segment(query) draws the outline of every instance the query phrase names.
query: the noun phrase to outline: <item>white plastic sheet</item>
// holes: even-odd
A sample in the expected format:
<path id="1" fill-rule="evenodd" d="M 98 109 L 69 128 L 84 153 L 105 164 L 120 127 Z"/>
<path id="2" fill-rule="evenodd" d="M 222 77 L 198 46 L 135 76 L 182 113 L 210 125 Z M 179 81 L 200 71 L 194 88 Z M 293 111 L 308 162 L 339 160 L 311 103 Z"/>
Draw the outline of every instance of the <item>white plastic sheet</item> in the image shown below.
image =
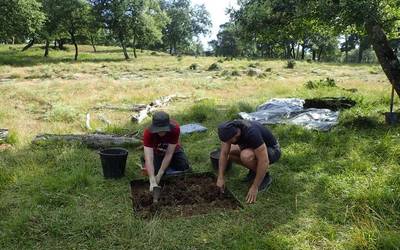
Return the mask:
<path id="1" fill-rule="evenodd" d="M 291 124 L 303 126 L 308 129 L 313 129 L 323 131 L 328 131 L 338 123 L 339 113 L 328 109 L 316 109 L 312 108 L 308 109 L 303 109 L 304 101 L 305 100 L 296 98 L 275 98 L 257 107 L 256 112 L 250 113 L 241 112 L 239 115 L 242 119 L 258 121 L 263 124 Z"/>

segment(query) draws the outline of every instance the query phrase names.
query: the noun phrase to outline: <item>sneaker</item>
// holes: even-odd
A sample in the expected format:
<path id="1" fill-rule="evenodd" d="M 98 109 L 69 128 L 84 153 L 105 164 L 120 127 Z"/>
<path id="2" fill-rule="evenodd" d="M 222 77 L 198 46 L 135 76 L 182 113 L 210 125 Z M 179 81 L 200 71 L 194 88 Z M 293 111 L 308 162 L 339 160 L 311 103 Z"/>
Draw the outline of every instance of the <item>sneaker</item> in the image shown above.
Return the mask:
<path id="1" fill-rule="evenodd" d="M 272 182 L 272 178 L 269 173 L 267 173 L 260 185 L 259 188 L 259 192 L 264 191 L 268 189 Z"/>
<path id="2" fill-rule="evenodd" d="M 253 180 L 255 178 L 256 174 L 253 170 L 249 170 L 247 175 L 242 179 L 242 182 L 249 182 Z"/>

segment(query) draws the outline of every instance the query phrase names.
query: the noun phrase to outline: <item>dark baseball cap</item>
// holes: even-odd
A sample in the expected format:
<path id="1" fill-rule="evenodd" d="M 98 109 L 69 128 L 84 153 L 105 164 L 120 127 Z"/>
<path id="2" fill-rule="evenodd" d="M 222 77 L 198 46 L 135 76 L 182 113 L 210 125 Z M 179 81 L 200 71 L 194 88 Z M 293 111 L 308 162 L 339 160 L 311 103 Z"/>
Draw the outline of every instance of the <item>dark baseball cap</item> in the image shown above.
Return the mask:
<path id="1" fill-rule="evenodd" d="M 234 123 L 235 122 L 230 121 L 222 123 L 218 127 L 218 134 L 219 138 L 222 142 L 226 142 L 232 138 L 237 134 L 237 128 Z"/>
<path id="2" fill-rule="evenodd" d="M 152 117 L 152 123 L 149 129 L 151 133 L 165 132 L 169 132 L 171 129 L 170 120 L 169 116 L 166 112 L 162 111 L 158 111 L 154 113 Z"/>

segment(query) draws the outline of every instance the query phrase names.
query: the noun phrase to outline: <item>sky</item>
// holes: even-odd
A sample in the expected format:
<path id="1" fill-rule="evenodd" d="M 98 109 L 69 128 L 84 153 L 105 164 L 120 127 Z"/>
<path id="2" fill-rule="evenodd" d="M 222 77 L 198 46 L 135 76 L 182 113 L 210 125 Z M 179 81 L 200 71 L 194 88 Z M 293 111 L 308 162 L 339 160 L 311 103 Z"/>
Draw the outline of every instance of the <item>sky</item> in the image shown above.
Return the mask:
<path id="1" fill-rule="evenodd" d="M 213 26 L 210 35 L 206 36 L 201 39 L 204 48 L 208 48 L 208 41 L 215 39 L 217 34 L 219 30 L 219 26 L 224 23 L 228 21 L 229 21 L 229 16 L 225 14 L 226 7 L 227 8 L 233 6 L 233 7 L 237 6 L 236 1 L 237 0 L 192 0 L 192 5 L 199 4 L 204 4 L 206 8 L 210 14 Z"/>

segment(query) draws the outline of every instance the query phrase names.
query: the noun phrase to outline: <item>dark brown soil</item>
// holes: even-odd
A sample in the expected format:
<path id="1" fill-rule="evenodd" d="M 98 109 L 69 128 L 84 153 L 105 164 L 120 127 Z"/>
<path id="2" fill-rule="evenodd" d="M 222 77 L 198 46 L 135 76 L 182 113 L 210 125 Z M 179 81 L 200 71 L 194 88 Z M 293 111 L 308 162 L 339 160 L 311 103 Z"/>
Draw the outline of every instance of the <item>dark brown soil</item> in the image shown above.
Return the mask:
<path id="1" fill-rule="evenodd" d="M 150 218 L 156 215 L 166 218 L 185 216 L 184 217 L 200 214 L 209 213 L 213 211 L 218 211 L 231 210 L 240 207 L 240 203 L 235 199 L 231 193 L 227 189 L 223 195 L 216 186 L 216 178 L 211 174 L 208 173 L 204 174 L 194 174 L 183 176 L 170 177 L 161 181 L 161 194 L 158 203 L 153 203 L 153 199 L 152 195 L 149 191 L 149 184 L 147 180 L 139 180 L 131 182 L 131 191 L 134 211 L 144 218 Z"/>

